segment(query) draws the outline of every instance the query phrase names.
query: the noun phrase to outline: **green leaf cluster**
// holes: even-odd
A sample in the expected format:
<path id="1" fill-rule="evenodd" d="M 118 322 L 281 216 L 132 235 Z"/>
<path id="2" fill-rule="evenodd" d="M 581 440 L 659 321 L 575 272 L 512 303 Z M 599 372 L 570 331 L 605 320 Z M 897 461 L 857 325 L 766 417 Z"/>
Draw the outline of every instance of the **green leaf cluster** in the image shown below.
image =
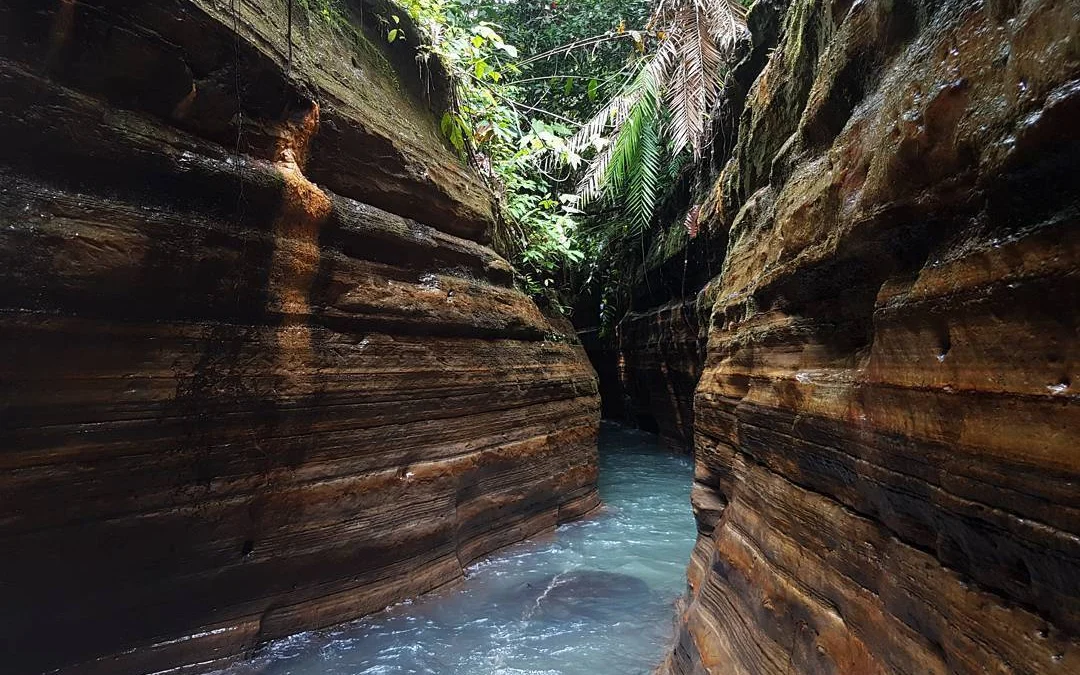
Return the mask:
<path id="1" fill-rule="evenodd" d="M 560 276 L 585 258 L 579 244 L 578 223 L 581 212 L 576 208 L 577 196 L 563 193 L 560 188 L 571 176 L 554 177 L 548 168 L 550 156 L 561 151 L 574 129 L 558 114 L 541 115 L 525 102 L 526 92 L 514 82 L 521 77 L 518 48 L 503 37 L 500 27 L 459 4 L 434 0 L 412 0 L 407 9 L 427 32 L 430 53 L 443 61 L 455 81 L 455 105 L 440 118 L 440 130 L 452 147 L 476 168 L 491 190 L 498 206 L 498 222 L 492 236 L 497 249 L 512 260 L 524 290 L 532 294 L 554 297 Z"/>

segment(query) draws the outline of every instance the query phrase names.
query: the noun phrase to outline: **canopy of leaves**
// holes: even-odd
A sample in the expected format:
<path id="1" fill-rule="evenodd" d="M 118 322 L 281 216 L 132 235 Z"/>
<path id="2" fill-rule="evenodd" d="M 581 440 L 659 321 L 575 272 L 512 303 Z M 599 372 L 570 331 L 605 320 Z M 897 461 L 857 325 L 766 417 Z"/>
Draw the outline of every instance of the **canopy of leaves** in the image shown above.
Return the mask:
<path id="1" fill-rule="evenodd" d="M 488 0 L 463 0 L 476 18 L 499 26 L 505 39 L 518 47 L 521 57 L 519 64 L 524 73 L 514 83 L 519 87 L 523 102 L 536 107 L 552 111 L 578 123 L 587 120 L 603 102 L 616 94 L 628 81 L 634 56 L 643 45 L 641 29 L 648 18 L 648 0 L 519 0 L 508 2 Z"/>

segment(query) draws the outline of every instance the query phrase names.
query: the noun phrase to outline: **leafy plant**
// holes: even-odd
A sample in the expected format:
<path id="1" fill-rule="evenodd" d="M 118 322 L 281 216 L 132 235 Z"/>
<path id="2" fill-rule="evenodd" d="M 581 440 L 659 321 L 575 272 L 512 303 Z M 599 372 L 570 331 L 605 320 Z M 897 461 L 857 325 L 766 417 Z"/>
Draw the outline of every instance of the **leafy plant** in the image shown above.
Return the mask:
<path id="1" fill-rule="evenodd" d="M 498 25 L 505 38 L 518 47 L 522 55 L 517 64 L 523 73 L 514 79 L 521 101 L 545 112 L 533 112 L 550 121 L 556 119 L 546 113 L 558 114 L 562 122 L 576 125 L 589 118 L 603 101 L 612 96 L 625 84 L 641 32 L 648 14 L 648 1 L 641 0 L 462 0 L 477 18 Z"/>
<path id="2" fill-rule="evenodd" d="M 562 146 L 571 129 L 566 123 L 533 117 L 538 109 L 522 101 L 523 93 L 511 80 L 522 73 L 515 62 L 519 55 L 516 47 L 505 40 L 494 23 L 480 20 L 460 6 L 435 0 L 412 0 L 407 9 L 427 32 L 426 56 L 440 59 L 453 77 L 455 94 L 452 107 L 440 120 L 441 131 L 458 153 L 472 163 L 491 190 L 498 206 L 498 221 L 492 236 L 496 248 L 514 262 L 523 288 L 531 294 L 550 296 L 554 304 L 562 304 L 553 292 L 560 272 L 582 261 L 584 255 L 578 245 L 576 197 L 560 193 L 558 179 L 545 167 L 543 159 Z"/>
<path id="3" fill-rule="evenodd" d="M 636 77 L 616 95 L 565 144 L 567 157 L 581 154 L 591 147 L 597 150 L 578 187 L 584 203 L 606 198 L 609 202 L 623 201 L 630 222 L 639 231 L 649 226 L 665 176 L 672 174 L 684 160 L 687 150 L 694 161 L 699 160 L 708 140 L 710 114 L 718 101 L 724 77 L 726 58 L 745 29 L 745 8 L 735 0 L 659 0 L 650 19 L 656 50 L 640 60 Z"/>

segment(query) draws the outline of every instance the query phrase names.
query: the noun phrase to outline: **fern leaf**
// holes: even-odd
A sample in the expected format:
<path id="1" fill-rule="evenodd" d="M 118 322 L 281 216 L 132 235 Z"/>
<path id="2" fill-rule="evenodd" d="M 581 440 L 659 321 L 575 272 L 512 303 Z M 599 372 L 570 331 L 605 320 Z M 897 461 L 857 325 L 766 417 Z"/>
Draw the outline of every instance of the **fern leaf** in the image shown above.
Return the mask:
<path id="1" fill-rule="evenodd" d="M 694 204 L 689 209 L 684 220 L 684 227 L 690 239 L 696 238 L 699 231 L 700 224 L 701 204 Z"/>

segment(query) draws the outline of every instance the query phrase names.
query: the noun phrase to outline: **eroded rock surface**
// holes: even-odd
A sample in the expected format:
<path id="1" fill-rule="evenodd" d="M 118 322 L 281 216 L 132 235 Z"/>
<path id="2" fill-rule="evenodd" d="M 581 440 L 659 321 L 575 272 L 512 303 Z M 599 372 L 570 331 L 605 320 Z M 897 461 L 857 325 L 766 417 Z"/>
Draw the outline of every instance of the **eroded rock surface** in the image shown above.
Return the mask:
<path id="1" fill-rule="evenodd" d="M 696 297 L 685 301 L 676 300 L 651 309 L 630 313 L 619 323 L 616 341 L 619 349 L 621 385 L 628 397 L 630 418 L 643 428 L 658 433 L 661 443 L 671 449 L 686 452 L 692 447 L 693 431 L 693 394 L 703 366 L 705 335 L 701 329 Z"/>
<path id="2" fill-rule="evenodd" d="M 1080 4 L 1070 0 L 961 1 L 793 0 L 784 15 L 780 41 L 749 92 L 735 150 L 717 185 L 712 226 L 731 229 L 711 317 L 707 359 L 695 397 L 696 471 L 693 499 L 700 534 L 689 572 L 690 593 L 666 674 L 1080 672 L 1080 407 L 1076 388 L 1080 294 Z"/>
<path id="3" fill-rule="evenodd" d="M 375 28 L 342 34 L 294 7 L 291 50 L 285 2 L 1 0 L 0 5 L 0 499 L 0 574 L 4 596 L 0 624 L 3 672 L 138 673 L 183 666 L 202 671 L 268 639 L 353 618 L 454 580 L 478 556 L 593 509 L 598 405 L 594 375 L 579 347 L 551 336 L 558 330 L 513 285 L 509 265 L 482 244 L 491 208 L 479 183 L 442 144 L 425 96 L 438 96 L 438 73 L 417 80 L 415 54 L 406 46 L 388 47 Z M 377 21 L 378 6 L 352 4 L 353 20 Z"/>

